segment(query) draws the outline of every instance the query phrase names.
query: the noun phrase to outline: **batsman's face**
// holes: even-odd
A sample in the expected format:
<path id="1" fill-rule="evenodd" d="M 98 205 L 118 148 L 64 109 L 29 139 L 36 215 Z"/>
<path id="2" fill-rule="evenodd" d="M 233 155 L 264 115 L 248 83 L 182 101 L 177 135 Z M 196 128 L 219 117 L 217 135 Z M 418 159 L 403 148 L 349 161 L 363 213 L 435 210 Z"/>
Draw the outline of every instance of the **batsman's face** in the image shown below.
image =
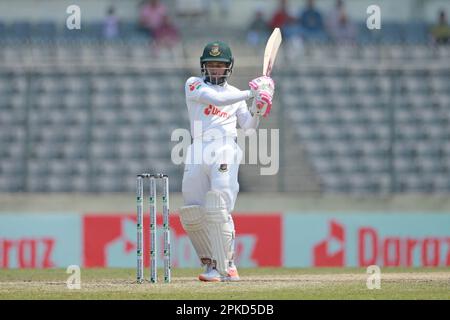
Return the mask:
<path id="1" fill-rule="evenodd" d="M 227 67 L 226 63 L 222 62 L 206 62 L 205 66 L 208 74 L 210 76 L 213 81 L 218 81 L 226 72 Z"/>

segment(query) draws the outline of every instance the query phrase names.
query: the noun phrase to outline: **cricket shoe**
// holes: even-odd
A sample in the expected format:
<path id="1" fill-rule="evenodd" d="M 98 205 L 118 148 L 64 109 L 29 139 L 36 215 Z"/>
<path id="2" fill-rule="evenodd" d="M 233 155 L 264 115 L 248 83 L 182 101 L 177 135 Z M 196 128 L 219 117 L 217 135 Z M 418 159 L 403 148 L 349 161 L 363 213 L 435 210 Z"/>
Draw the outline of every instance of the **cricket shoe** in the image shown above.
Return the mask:
<path id="1" fill-rule="evenodd" d="M 233 267 L 229 267 L 228 270 L 227 275 L 225 276 L 219 273 L 216 268 L 211 268 L 209 271 L 199 275 L 199 280 L 207 282 L 221 282 L 234 281 L 238 281 L 240 280 L 237 269 L 234 265 Z"/>
<path id="2" fill-rule="evenodd" d="M 208 264 L 207 262 L 204 266 L 205 270 L 202 274 L 207 274 L 211 272 L 214 268 L 213 264 L 210 261 Z"/>

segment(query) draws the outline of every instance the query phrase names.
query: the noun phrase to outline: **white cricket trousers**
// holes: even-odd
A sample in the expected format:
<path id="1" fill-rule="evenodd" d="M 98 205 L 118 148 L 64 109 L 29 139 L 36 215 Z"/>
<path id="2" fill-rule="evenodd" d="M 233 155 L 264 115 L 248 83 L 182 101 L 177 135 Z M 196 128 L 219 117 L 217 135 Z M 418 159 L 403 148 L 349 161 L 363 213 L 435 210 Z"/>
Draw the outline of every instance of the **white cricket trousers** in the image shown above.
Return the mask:
<path id="1" fill-rule="evenodd" d="M 205 198 L 208 191 L 217 191 L 222 193 L 227 205 L 227 209 L 230 214 L 233 210 L 239 189 L 238 176 L 239 167 L 242 157 L 242 151 L 232 137 L 207 142 L 197 139 L 188 147 L 187 154 L 185 160 L 185 166 L 182 184 L 182 192 L 185 205 L 199 205 L 204 207 L 205 203 Z"/>

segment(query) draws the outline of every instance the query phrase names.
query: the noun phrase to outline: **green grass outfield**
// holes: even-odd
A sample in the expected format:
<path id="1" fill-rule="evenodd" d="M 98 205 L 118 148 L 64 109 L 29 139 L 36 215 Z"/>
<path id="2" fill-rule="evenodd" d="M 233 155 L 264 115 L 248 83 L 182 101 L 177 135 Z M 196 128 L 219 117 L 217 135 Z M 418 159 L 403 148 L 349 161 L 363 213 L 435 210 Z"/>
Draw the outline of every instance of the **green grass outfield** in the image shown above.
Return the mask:
<path id="1" fill-rule="evenodd" d="M 0 299 L 175 299 L 215 299 L 219 300 L 240 299 L 363 299 L 450 299 L 450 268 L 386 268 L 381 270 L 381 289 L 368 290 L 366 284 L 368 275 L 365 268 L 320 268 L 314 269 L 262 268 L 240 269 L 241 282 L 230 283 L 204 283 L 195 279 L 201 269 L 173 269 L 171 284 L 160 283 L 156 284 L 147 283 L 135 284 L 135 269 L 109 269 L 81 269 L 81 290 L 69 290 L 66 285 L 66 281 L 69 276 L 64 269 L 3 269 L 0 273 Z"/>

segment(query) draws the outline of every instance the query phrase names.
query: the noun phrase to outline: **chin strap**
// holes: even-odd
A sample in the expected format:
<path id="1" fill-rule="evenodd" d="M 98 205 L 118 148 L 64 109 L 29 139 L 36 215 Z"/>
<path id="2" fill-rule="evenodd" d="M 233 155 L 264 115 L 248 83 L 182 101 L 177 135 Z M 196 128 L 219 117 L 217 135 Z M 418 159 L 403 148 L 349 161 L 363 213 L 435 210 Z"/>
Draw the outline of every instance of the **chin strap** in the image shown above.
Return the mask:
<path id="1" fill-rule="evenodd" d="M 207 70 L 204 64 L 202 65 L 201 66 L 201 73 L 205 82 L 215 85 L 222 85 L 227 82 L 227 79 L 231 76 L 233 67 L 233 62 L 231 62 L 227 69 L 226 73 L 222 76 L 221 77 L 222 81 L 217 83 L 214 83 L 211 79 L 210 75 L 207 74 Z"/>

